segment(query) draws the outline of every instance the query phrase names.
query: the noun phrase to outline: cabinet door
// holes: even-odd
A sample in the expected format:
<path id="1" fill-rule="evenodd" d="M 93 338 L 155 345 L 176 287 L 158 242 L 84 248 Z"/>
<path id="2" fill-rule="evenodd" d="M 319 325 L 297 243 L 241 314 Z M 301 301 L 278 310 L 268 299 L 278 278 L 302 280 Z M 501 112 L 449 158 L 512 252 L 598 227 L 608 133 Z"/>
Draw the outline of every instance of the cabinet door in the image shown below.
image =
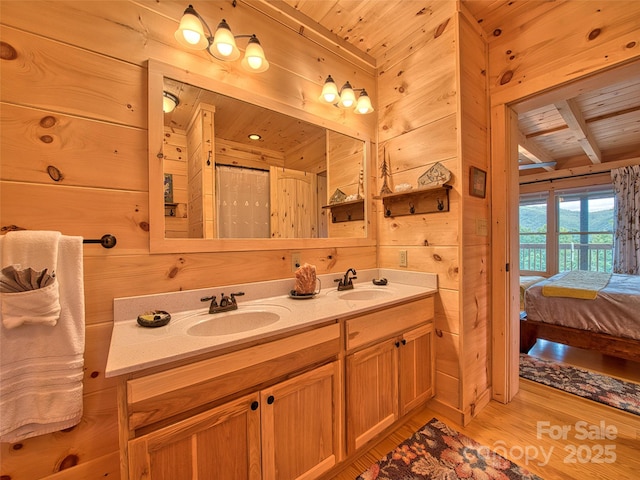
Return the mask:
<path id="1" fill-rule="evenodd" d="M 129 441 L 129 480 L 148 479 L 152 480 L 201 479 L 213 480 L 244 479 L 258 480 L 261 478 L 260 451 L 260 418 L 258 396 L 254 394 L 236 400 Z"/>
<path id="2" fill-rule="evenodd" d="M 338 410 L 340 403 L 339 375 L 338 362 L 333 362 L 264 390 L 261 393 L 263 476 L 265 480 L 284 480 L 316 478 L 337 463 L 339 455 L 340 416 Z"/>
<path id="3" fill-rule="evenodd" d="M 394 422 L 398 416 L 397 348 L 393 339 L 391 339 L 346 356 L 346 389 L 347 453 L 351 454 Z"/>
<path id="4" fill-rule="evenodd" d="M 433 395 L 434 360 L 433 355 L 433 323 L 423 326 L 406 333 L 402 337 L 398 350 L 399 356 L 399 379 L 400 401 L 400 412 L 402 416 L 415 407 L 421 404 Z"/>

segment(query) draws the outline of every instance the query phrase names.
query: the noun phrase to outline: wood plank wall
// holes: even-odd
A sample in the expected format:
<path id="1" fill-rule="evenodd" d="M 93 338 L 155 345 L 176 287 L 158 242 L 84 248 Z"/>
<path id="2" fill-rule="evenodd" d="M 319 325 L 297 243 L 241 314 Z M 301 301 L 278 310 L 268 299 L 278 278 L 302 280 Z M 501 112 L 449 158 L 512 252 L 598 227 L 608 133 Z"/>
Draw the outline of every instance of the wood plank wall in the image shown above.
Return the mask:
<path id="1" fill-rule="evenodd" d="M 441 411 L 467 422 L 479 407 L 490 398 L 489 356 L 490 352 L 489 292 L 489 195 L 479 198 L 469 196 L 469 170 L 472 165 L 488 173 L 488 104 L 485 43 L 479 28 L 457 12 L 455 2 L 436 2 L 423 29 L 425 33 L 416 47 L 403 45 L 404 56 L 391 53 L 379 73 L 379 103 L 385 106 L 380 118 L 378 160 L 385 158 L 391 175 L 388 182 L 391 189 L 404 182 L 417 188 L 417 179 L 438 161 L 452 172 L 449 212 L 385 218 L 379 208 L 378 256 L 381 267 L 398 268 L 399 250 L 407 250 L 408 270 L 437 272 L 440 291 L 436 298 L 436 400 Z"/>
<path id="2" fill-rule="evenodd" d="M 346 61 L 339 55 L 320 47 L 293 28 L 286 28 L 241 1 L 235 9 L 230 2 L 199 2 L 198 11 L 213 23 L 224 17 L 236 32 L 257 32 L 271 64 L 270 71 L 254 76 L 244 73 L 237 64 L 224 64 L 199 53 L 189 53 L 177 48 L 173 35 L 186 4 L 182 1 L 48 1 L 2 1 L 0 21 L 2 82 L 1 97 L 1 226 L 14 224 L 31 230 L 54 230 L 95 239 L 108 232 L 117 236 L 118 245 L 110 251 L 93 244 L 84 246 L 86 325 L 84 416 L 78 427 L 12 444 L 1 444 L 1 477 L 14 480 L 52 478 L 58 480 L 120 478 L 116 388 L 118 379 L 105 379 L 104 374 L 113 319 L 113 298 L 288 277 L 292 276 L 288 249 L 247 252 L 149 255 L 148 222 L 147 109 L 147 58 L 153 58 L 196 71 L 204 69 L 214 78 L 240 86 L 271 103 L 285 105 L 322 120 L 327 127 L 342 125 L 375 139 L 375 116 L 351 115 L 306 99 L 317 98 L 326 75 L 356 78 L 375 99 L 376 86 L 373 71 Z M 316 265 L 320 273 L 343 273 L 348 268 L 375 268 L 377 251 L 373 246 L 362 248 L 313 248 L 303 250 L 302 260 Z M 49 165 L 58 168 L 64 177 L 56 183 L 46 172 Z"/>

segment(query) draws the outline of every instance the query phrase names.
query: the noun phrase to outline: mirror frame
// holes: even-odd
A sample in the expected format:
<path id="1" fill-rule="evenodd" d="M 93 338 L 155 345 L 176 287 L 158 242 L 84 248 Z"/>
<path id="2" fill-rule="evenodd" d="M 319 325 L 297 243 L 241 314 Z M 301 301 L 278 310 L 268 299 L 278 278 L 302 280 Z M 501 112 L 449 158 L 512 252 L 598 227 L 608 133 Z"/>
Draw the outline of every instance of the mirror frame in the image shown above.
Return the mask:
<path id="1" fill-rule="evenodd" d="M 204 76 L 193 70 L 185 70 L 150 58 L 148 62 L 148 153 L 149 175 L 149 223 L 150 253 L 183 253 L 249 251 L 375 246 L 375 220 L 373 216 L 371 189 L 372 156 L 373 149 L 371 139 L 342 125 L 336 124 L 309 113 L 214 79 Z M 298 238 L 228 239 L 165 238 L 163 175 L 163 145 L 164 125 L 162 107 L 162 96 L 164 77 L 170 78 L 292 116 L 351 137 L 364 141 L 364 153 L 365 179 L 364 184 L 365 236 L 356 238 Z"/>

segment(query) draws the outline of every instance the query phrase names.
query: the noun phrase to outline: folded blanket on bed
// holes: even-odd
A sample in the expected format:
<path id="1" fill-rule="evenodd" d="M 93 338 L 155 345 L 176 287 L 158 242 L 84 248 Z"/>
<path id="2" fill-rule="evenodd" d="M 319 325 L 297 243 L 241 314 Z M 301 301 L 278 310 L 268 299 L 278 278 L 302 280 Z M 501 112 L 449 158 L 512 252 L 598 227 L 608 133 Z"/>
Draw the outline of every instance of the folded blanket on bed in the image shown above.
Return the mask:
<path id="1" fill-rule="evenodd" d="M 563 297 L 592 300 L 596 299 L 599 291 L 606 287 L 611 277 L 609 273 L 576 270 L 567 272 L 567 274 L 542 286 L 542 295 L 549 297 Z"/>

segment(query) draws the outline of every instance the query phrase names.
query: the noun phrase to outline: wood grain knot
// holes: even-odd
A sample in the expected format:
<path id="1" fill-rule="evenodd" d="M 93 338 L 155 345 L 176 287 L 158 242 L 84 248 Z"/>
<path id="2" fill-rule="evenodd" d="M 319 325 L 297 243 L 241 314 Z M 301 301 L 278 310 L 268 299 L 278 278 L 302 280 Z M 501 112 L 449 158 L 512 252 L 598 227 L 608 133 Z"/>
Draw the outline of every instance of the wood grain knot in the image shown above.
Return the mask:
<path id="1" fill-rule="evenodd" d="M 433 256 L 434 260 L 439 262 L 442 261 L 442 257 L 439 255 L 434 253 Z"/>
<path id="2" fill-rule="evenodd" d="M 144 221 L 139 223 L 140 228 L 144 231 L 147 232 L 149 231 L 149 223 Z"/>
<path id="3" fill-rule="evenodd" d="M 496 37 L 500 36 L 502 32 L 501 29 L 496 29 L 493 31 L 493 35 Z"/>
<path id="4" fill-rule="evenodd" d="M 595 28 L 597 29 L 594 29 L 589 33 L 588 38 L 589 41 L 596 39 L 600 34 L 601 33 L 601 29 L 599 28 Z"/>
<path id="5" fill-rule="evenodd" d="M 56 167 L 50 164 L 47 168 L 47 172 L 50 177 L 53 181 L 58 182 L 64 179 L 64 177 L 60 170 Z"/>
<path id="6" fill-rule="evenodd" d="M 437 38 L 443 34 L 448 24 L 449 20 L 450 19 L 447 19 L 437 27 L 435 32 L 434 34 L 434 38 Z"/>
<path id="7" fill-rule="evenodd" d="M 23 448 L 23 444 L 21 443 L 15 443 L 17 444 L 13 444 L 12 447 L 13 450 L 21 450 Z"/>
<path id="8" fill-rule="evenodd" d="M 52 136 L 48 135 L 43 135 L 39 137 L 41 138 L 40 139 L 43 143 L 48 144 L 52 143 L 54 140 Z"/>
<path id="9" fill-rule="evenodd" d="M 179 268 L 176 266 L 175 266 L 169 271 L 168 276 L 170 278 L 175 278 L 175 277 L 179 272 Z"/>
<path id="10" fill-rule="evenodd" d="M 50 128 L 54 126 L 57 122 L 56 118 L 53 116 L 49 115 L 44 117 L 40 120 L 39 125 L 43 128 Z"/>
<path id="11" fill-rule="evenodd" d="M 18 57 L 17 52 L 14 47 L 9 44 L 5 42 L 0 42 L 0 58 L 4 60 L 14 60 Z"/>
<path id="12" fill-rule="evenodd" d="M 435 329 L 435 332 L 436 336 L 441 337 L 443 336 L 443 333 L 441 329 Z"/>
<path id="13" fill-rule="evenodd" d="M 97 378 L 99 376 L 99 372 L 97 371 L 93 371 L 92 373 L 91 371 L 90 377 L 93 378 Z"/>
<path id="14" fill-rule="evenodd" d="M 625 45 L 625 47 L 631 49 L 629 48 L 633 48 L 635 47 L 637 43 L 634 41 L 630 42 Z"/>
<path id="15" fill-rule="evenodd" d="M 57 471 L 61 471 L 75 466 L 79 463 L 79 458 L 76 454 L 71 454 L 64 458 L 61 462 L 57 470 Z"/>
<path id="16" fill-rule="evenodd" d="M 511 70 L 507 70 L 502 76 L 500 79 L 500 85 L 504 85 L 511 81 L 513 77 L 514 72 Z"/>
<path id="17" fill-rule="evenodd" d="M 12 477 L 9 475 L 1 475 L 0 478 L 0 480 L 12 480 Z"/>

